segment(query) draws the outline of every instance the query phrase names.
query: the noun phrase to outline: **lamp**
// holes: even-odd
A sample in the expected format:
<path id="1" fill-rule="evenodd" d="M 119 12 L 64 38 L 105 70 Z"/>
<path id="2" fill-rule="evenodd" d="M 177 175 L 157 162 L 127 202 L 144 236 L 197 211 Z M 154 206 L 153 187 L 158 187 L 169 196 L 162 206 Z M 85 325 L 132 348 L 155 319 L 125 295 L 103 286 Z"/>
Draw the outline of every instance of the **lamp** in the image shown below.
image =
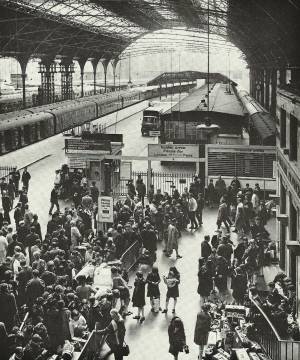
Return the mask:
<path id="1" fill-rule="evenodd" d="M 199 137 L 202 143 L 211 144 L 216 143 L 217 138 L 220 128 L 219 126 L 215 124 L 211 124 L 211 121 L 208 115 L 206 118 L 205 116 L 205 122 L 196 126 L 197 131 L 199 131 Z"/>

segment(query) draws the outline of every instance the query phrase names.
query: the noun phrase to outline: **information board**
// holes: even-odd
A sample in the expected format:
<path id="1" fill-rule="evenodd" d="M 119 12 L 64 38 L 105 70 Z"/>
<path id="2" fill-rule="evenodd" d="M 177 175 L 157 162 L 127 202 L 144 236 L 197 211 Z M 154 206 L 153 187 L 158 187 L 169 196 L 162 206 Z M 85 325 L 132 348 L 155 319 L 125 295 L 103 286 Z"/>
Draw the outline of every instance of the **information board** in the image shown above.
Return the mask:
<path id="1" fill-rule="evenodd" d="M 129 162 L 122 161 L 120 165 L 120 179 L 128 180 L 132 178 L 132 164 L 133 163 Z"/>
<path id="2" fill-rule="evenodd" d="M 173 144 L 149 144 L 148 147 L 148 156 L 154 157 L 179 158 L 191 158 L 191 159 L 200 157 L 199 156 L 199 146 L 197 145 L 174 144 Z"/>
<path id="3" fill-rule="evenodd" d="M 98 221 L 104 223 L 112 223 L 113 221 L 113 198 L 108 196 L 100 196 L 98 200 Z"/>
<path id="4" fill-rule="evenodd" d="M 66 153 L 71 153 L 82 154 L 86 153 L 91 154 L 106 154 L 111 152 L 111 147 L 110 142 L 106 141 L 100 142 L 99 143 L 91 141 L 79 139 L 66 139 L 65 142 L 65 149 Z"/>
<path id="5" fill-rule="evenodd" d="M 222 173 L 222 176 L 229 176 L 248 177 L 273 179 L 275 174 L 274 169 L 274 165 L 276 161 L 276 149 L 271 149 L 252 146 L 239 146 L 219 145 L 214 147 L 209 145 L 207 149 L 207 169 L 208 171 L 207 176 L 218 176 Z"/>

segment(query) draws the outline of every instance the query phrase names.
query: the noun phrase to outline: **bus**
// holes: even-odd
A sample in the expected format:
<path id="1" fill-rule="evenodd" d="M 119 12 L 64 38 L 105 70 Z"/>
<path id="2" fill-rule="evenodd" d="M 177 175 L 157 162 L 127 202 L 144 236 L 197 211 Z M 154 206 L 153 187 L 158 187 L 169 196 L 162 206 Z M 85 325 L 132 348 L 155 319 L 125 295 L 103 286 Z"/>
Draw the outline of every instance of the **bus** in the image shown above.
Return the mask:
<path id="1" fill-rule="evenodd" d="M 161 123 L 160 119 L 161 115 L 167 111 L 172 107 L 172 103 L 170 102 L 161 102 L 154 104 L 143 111 L 143 118 L 142 122 L 141 129 L 142 136 L 160 136 L 160 129 Z"/>

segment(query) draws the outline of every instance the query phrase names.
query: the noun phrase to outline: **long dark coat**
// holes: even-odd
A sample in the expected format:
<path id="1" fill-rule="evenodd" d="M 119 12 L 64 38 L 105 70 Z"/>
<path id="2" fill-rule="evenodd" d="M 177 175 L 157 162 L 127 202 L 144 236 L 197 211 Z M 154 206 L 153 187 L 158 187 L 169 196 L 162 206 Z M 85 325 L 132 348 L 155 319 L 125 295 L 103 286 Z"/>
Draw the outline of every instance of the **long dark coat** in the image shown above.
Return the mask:
<path id="1" fill-rule="evenodd" d="M 211 273 L 208 269 L 206 265 L 204 265 L 199 269 L 198 276 L 198 287 L 197 291 L 200 296 L 204 297 L 208 297 L 210 294 L 213 288 L 213 282 L 212 278 Z"/>
<path id="2" fill-rule="evenodd" d="M 208 336 L 210 330 L 211 322 L 211 318 L 209 314 L 203 311 L 199 313 L 198 312 L 197 319 L 194 334 L 194 343 L 198 345 L 205 345 L 207 344 Z"/>

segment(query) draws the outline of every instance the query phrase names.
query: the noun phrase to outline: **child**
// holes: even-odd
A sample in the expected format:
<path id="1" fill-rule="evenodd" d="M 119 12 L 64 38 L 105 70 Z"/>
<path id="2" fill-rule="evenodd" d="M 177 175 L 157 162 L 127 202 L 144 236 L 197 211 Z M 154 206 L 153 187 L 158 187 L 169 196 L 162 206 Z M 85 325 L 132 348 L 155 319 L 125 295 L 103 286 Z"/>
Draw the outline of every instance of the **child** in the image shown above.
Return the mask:
<path id="1" fill-rule="evenodd" d="M 143 275 L 141 271 L 136 272 L 136 276 L 134 284 L 134 289 L 132 299 L 133 307 L 137 307 L 138 309 L 138 315 L 132 318 L 139 320 L 142 324 L 145 319 L 144 313 L 145 299 L 145 286 L 146 282 L 143 277 Z"/>
<path id="2" fill-rule="evenodd" d="M 166 304 L 165 309 L 161 312 L 163 313 L 167 313 L 170 298 L 174 298 L 174 303 L 172 312 L 174 315 L 175 311 L 175 308 L 177 303 L 177 299 L 179 296 L 179 291 L 178 286 L 180 282 L 180 274 L 176 268 L 177 267 L 170 267 L 168 276 L 167 277 L 163 276 L 163 279 L 167 286 Z"/>
<path id="3" fill-rule="evenodd" d="M 159 284 L 161 280 L 159 275 L 158 268 L 154 266 L 153 266 L 152 270 L 148 275 L 146 281 L 148 285 L 147 292 L 147 297 L 150 297 L 151 311 L 154 312 L 159 312 L 160 309 L 161 311 L 160 304 L 160 295 Z"/>

